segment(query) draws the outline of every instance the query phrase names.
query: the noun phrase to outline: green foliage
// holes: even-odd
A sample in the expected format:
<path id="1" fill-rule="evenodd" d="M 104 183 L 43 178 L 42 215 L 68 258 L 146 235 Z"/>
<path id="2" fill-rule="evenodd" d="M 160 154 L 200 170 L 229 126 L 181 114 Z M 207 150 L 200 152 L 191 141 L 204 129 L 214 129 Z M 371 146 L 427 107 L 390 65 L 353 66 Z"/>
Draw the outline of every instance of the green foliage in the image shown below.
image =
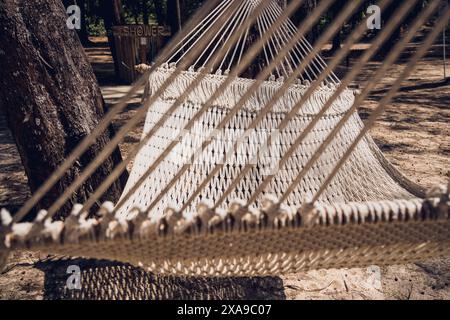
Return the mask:
<path id="1" fill-rule="evenodd" d="M 86 19 L 87 25 L 87 31 L 90 36 L 106 36 L 106 30 L 103 19 L 95 19 L 95 17 L 90 17 Z"/>

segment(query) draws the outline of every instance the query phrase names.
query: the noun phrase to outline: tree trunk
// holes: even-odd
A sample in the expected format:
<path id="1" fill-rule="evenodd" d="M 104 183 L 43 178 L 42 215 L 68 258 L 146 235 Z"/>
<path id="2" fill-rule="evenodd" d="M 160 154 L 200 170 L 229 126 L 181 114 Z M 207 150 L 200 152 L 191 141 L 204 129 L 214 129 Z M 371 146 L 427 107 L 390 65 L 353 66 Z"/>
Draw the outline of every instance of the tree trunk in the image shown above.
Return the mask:
<path id="1" fill-rule="evenodd" d="M 100 10 L 103 14 L 103 18 L 110 48 L 114 64 L 115 71 L 116 77 L 119 73 L 119 61 L 118 61 L 116 49 L 114 41 L 113 32 L 112 28 L 115 26 L 122 25 L 125 23 L 123 15 L 122 4 L 122 0 L 103 0 L 101 3 Z"/>
<path id="2" fill-rule="evenodd" d="M 380 48 L 377 54 L 378 58 L 383 59 L 391 50 L 397 42 L 401 35 L 401 29 L 405 20 L 404 18 L 400 24 L 399 24 Z M 393 1 L 384 11 L 382 14 L 383 19 L 385 24 L 394 16 L 402 4 L 402 2 L 398 1 Z"/>
<path id="3" fill-rule="evenodd" d="M 317 5 L 317 1 L 315 0 L 306 0 L 296 11 L 292 17 L 291 19 L 296 26 L 298 26 L 310 16 L 313 11 L 316 7 Z M 313 26 L 306 34 L 306 39 L 312 44 L 314 43 L 317 38 L 318 30 L 318 20 Z M 289 0 L 289 2 L 295 1 L 297 0 Z"/>
<path id="4" fill-rule="evenodd" d="M 336 0 L 330 9 L 332 18 L 331 23 L 337 18 L 341 11 L 344 7 L 346 2 L 345 0 Z M 341 45 L 341 34 L 343 25 L 342 27 L 341 25 L 333 38 L 331 52 L 335 52 L 340 49 Z"/>
<path id="5" fill-rule="evenodd" d="M 164 1 L 162 0 L 154 0 L 153 2 L 154 6 L 154 10 L 158 24 L 167 26 L 167 16 L 166 11 L 164 5 Z"/>
<path id="6" fill-rule="evenodd" d="M 92 131 L 104 114 L 104 104 L 100 90 L 84 51 L 74 31 L 67 28 L 66 23 L 67 16 L 60 0 L 8 0 L 0 2 L 0 65 L 2 72 L 0 79 L 0 104 L 6 116 L 8 124 L 16 142 L 28 179 L 32 193 L 41 185 L 64 160 L 77 144 Z M 113 133 L 110 127 L 78 160 L 66 174 L 40 202 L 38 208 L 48 208 L 62 192 L 80 173 L 110 139 Z M 105 178 L 122 158 L 118 148 L 79 189 L 58 213 L 58 217 L 65 217 L 73 203 L 83 203 L 90 194 Z M 102 199 L 116 201 L 120 195 L 127 177 L 125 173 L 118 182 L 114 183 Z"/>
<path id="7" fill-rule="evenodd" d="M 113 9 L 114 17 L 114 24 L 116 25 L 120 25 L 124 24 L 123 8 L 122 4 L 122 0 L 112 0 Z"/>
<path id="8" fill-rule="evenodd" d="M 415 20 L 418 17 L 422 10 L 424 5 L 424 1 L 417 1 L 410 13 L 408 14 L 406 19 L 405 20 L 405 25 L 410 26 Z M 442 2 L 445 3 L 445 1 Z"/>
<path id="9" fill-rule="evenodd" d="M 147 0 L 141 0 L 141 8 L 143 15 L 143 23 L 146 25 L 148 25 L 150 22 L 148 9 L 148 5 Z"/>
<path id="10" fill-rule="evenodd" d="M 168 0 L 167 3 L 167 16 L 166 14 L 167 21 L 166 25 L 170 26 L 171 30 L 172 36 L 174 35 L 180 30 L 183 23 L 183 14 L 184 10 L 183 10 L 185 6 L 183 1 L 179 0 Z"/>
<path id="11" fill-rule="evenodd" d="M 81 12 L 81 28 L 79 32 L 79 37 L 82 44 L 88 44 L 89 42 L 89 37 L 87 29 L 86 14 L 86 1 L 84 0 L 77 0 L 78 5 L 80 6 Z"/>

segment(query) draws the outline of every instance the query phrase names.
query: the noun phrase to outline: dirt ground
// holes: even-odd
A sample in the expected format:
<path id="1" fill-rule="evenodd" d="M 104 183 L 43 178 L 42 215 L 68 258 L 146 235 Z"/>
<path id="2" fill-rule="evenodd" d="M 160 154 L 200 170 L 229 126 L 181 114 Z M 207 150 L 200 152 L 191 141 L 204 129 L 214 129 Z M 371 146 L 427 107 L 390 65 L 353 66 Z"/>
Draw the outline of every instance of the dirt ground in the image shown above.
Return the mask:
<path id="1" fill-rule="evenodd" d="M 159 299 L 163 298 L 290 299 L 450 299 L 450 258 L 443 258 L 415 264 L 381 267 L 374 266 L 366 269 L 319 270 L 272 278 L 234 279 L 198 279 L 162 278 L 147 274 L 136 268 L 125 266 L 134 279 L 146 284 L 147 298 Z M 430 54 L 419 63 L 414 73 L 404 84 L 402 90 L 390 105 L 371 133 L 389 160 L 412 180 L 426 187 L 447 182 L 450 165 L 450 82 L 443 79 L 443 63 L 439 55 L 443 47 L 436 45 Z M 70 260 L 55 260 L 42 253 L 18 252 L 12 255 L 5 271 L 0 274 L 0 299 L 96 298 L 92 295 L 70 296 L 58 287 L 67 276 L 65 272 Z M 0 113 L 0 205 L 15 210 L 29 195 L 26 179 L 17 150 L 2 115 Z M 129 88 L 125 85 L 117 85 L 113 76 L 111 56 L 104 44 L 99 43 L 86 49 L 98 77 L 107 103 L 113 103 Z M 400 62 L 392 67 L 360 110 L 361 117 L 365 119 L 388 89 L 391 82 L 405 65 Z M 380 62 L 375 61 L 368 64 L 355 83 L 362 87 Z M 139 101 L 138 95 L 116 121 L 115 125 L 119 126 L 134 113 Z M 122 152 L 126 153 L 130 146 L 138 141 L 140 132 L 136 130 L 130 134 L 121 146 Z M 94 262 L 82 259 L 83 266 L 88 270 L 100 265 L 108 267 L 108 262 Z M 347 66 L 341 66 L 340 73 L 345 72 Z M 105 281 L 118 282 L 121 279 L 110 279 Z M 362 49 L 355 46 L 355 51 Z"/>

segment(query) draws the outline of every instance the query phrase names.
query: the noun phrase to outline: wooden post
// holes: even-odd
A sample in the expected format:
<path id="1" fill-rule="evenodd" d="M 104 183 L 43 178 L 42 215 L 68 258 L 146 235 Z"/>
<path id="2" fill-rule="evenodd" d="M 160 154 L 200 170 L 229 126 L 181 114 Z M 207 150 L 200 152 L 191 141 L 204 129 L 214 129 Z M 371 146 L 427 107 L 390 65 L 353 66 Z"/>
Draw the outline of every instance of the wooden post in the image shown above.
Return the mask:
<path id="1" fill-rule="evenodd" d="M 150 25 L 137 25 L 119 26 L 113 27 L 114 45 L 116 48 L 118 64 L 118 73 L 120 78 L 130 83 L 134 81 L 140 74 L 133 68 L 138 64 L 152 62 L 147 58 L 153 59 L 156 55 L 163 43 L 162 39 L 169 37 L 171 33 L 168 27 L 152 24 Z"/>
<path id="2" fill-rule="evenodd" d="M 446 58 L 446 25 L 443 30 L 443 57 L 444 75 L 444 81 L 447 77 L 447 73 Z M 445 1 L 445 10 L 447 10 L 448 6 L 448 1 Z"/>
<path id="3" fill-rule="evenodd" d="M 181 11 L 180 0 L 176 0 L 177 17 L 178 21 L 178 30 L 181 30 L 182 26 Z"/>
<path id="4" fill-rule="evenodd" d="M 446 66 L 446 28 L 444 28 L 443 35 L 443 57 L 444 73 L 444 81 L 447 77 Z"/>

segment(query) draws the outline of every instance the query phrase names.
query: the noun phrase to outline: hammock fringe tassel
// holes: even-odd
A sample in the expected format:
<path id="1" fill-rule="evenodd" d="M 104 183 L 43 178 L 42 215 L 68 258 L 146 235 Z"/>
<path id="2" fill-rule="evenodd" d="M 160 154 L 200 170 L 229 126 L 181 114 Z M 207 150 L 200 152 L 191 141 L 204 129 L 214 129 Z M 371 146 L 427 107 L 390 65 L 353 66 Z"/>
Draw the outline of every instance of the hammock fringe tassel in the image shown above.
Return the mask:
<path id="1" fill-rule="evenodd" d="M 2 209 L 1 245 L 0 256 L 3 268 L 10 250 L 37 250 L 56 254 L 82 256 L 88 258 L 116 260 L 144 268 L 148 271 L 164 274 L 191 276 L 216 276 L 273 275 L 311 269 L 401 263 L 450 254 L 450 204 L 448 191 L 427 199 L 420 199 L 368 202 L 327 205 L 305 205 L 298 209 L 289 208 L 279 204 L 272 196 L 265 196 L 261 210 L 249 208 L 244 201 L 236 200 L 228 206 L 228 210 L 213 210 L 204 203 L 198 205 L 196 214 L 189 218 L 172 209 L 167 209 L 163 217 L 157 220 L 149 218 L 148 214 L 136 208 L 131 211 L 128 219 L 114 217 L 114 204 L 105 202 L 98 212 L 99 218 L 88 218 L 85 213 L 80 212 L 82 205 L 75 205 L 70 216 L 64 222 L 50 220 L 43 209 L 33 222 L 10 224 L 10 213 Z"/>

